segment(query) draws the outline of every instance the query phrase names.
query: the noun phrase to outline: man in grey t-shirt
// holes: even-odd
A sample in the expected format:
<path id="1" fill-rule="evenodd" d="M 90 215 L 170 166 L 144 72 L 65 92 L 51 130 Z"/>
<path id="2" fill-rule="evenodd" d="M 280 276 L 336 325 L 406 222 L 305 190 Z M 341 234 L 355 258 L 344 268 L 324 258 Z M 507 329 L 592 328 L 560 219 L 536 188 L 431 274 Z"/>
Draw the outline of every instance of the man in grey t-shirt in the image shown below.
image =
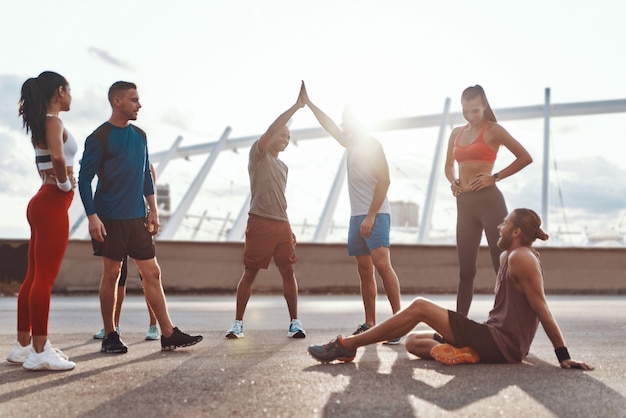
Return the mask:
<path id="1" fill-rule="evenodd" d="M 250 150 L 248 169 L 250 179 L 251 199 L 246 233 L 244 255 L 244 272 L 237 286 L 236 309 L 235 320 L 232 327 L 227 331 L 226 338 L 235 339 L 244 337 L 243 328 L 243 318 L 247 304 L 251 294 L 252 286 L 260 269 L 267 269 L 272 257 L 281 275 L 283 283 L 283 291 L 290 317 L 288 337 L 295 338 L 305 338 L 305 332 L 297 315 L 297 306 L 298 288 L 292 264 L 297 262 L 295 251 L 296 240 L 290 226 L 286 211 L 287 205 L 285 195 L 288 170 L 287 165 L 278 158 L 278 154 L 286 149 L 290 139 L 290 132 L 286 125 L 295 112 L 304 106 L 303 96 L 303 83 L 296 103 L 278 117 L 261 137 L 252 146 Z"/>

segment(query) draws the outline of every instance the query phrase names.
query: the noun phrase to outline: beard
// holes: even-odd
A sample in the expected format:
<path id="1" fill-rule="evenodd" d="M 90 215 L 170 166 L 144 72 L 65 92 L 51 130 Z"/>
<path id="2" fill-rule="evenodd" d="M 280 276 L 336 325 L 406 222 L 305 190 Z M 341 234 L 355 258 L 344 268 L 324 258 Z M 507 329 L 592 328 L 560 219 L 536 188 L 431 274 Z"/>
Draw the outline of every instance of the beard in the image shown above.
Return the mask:
<path id="1" fill-rule="evenodd" d="M 502 237 L 501 235 L 497 242 L 498 247 L 499 247 L 504 250 L 508 250 L 509 247 L 510 249 L 511 242 L 510 238 L 503 235 Z"/>

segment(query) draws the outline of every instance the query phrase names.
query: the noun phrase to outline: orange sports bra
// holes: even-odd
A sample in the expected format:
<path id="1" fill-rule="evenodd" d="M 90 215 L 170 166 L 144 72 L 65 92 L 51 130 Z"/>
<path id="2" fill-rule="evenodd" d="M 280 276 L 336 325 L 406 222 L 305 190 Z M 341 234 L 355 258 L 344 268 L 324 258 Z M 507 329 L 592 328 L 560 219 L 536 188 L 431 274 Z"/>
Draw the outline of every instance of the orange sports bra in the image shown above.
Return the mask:
<path id="1" fill-rule="evenodd" d="M 460 131 L 455 140 L 453 151 L 453 156 L 458 163 L 475 162 L 494 163 L 496 158 L 497 152 L 495 151 L 485 142 L 484 135 L 485 130 L 489 122 L 485 122 L 480 132 L 474 141 L 465 146 L 460 145 L 459 141 L 464 131 L 469 125 L 465 125 Z"/>

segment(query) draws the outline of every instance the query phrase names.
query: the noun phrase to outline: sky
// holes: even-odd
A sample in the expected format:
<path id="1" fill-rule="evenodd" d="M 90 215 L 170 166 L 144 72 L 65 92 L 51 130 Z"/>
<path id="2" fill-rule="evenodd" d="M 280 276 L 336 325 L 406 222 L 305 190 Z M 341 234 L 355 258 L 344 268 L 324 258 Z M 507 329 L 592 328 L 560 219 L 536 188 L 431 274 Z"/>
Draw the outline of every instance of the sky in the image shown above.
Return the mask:
<path id="1" fill-rule="evenodd" d="M 147 0 L 94 2 L 81 0 L 34 1 L 5 1 L 0 21 L 0 197 L 2 204 L 0 238 L 29 238 L 25 207 L 39 186 L 31 144 L 16 113 L 22 82 L 46 69 L 62 73 L 70 82 L 73 98 L 71 111 L 60 115 L 81 146 L 86 136 L 111 115 L 105 92 L 115 80 L 137 82 L 142 106 L 137 124 L 148 133 L 150 151 L 167 150 L 177 136 L 183 136 L 182 147 L 217 140 L 227 126 L 232 128 L 231 138 L 261 134 L 277 116 L 295 102 L 301 80 L 305 80 L 311 99 L 337 121 L 348 102 L 364 122 L 401 117 L 441 113 L 446 97 L 451 99 L 451 111 L 460 111 L 460 94 L 467 85 L 482 84 L 493 109 L 543 104 L 545 88 L 550 87 L 552 103 L 599 101 L 626 98 L 626 57 L 624 53 L 626 3 L 607 0 L 589 1 L 531 0 L 519 4 L 494 0 L 425 2 L 412 0 L 350 0 L 178 1 Z M 550 223 L 556 230 L 622 229 L 626 205 L 626 148 L 621 128 L 625 114 L 560 118 L 552 119 Z M 325 199 L 343 150 L 330 138 L 293 144 L 280 156 L 290 167 L 288 189 L 289 217 L 306 241 Z M 247 192 L 247 149 L 221 154 L 190 214 L 176 239 L 215 239 L 225 219 L 237 216 Z M 377 134 L 385 149 L 393 178 L 388 198 L 423 205 L 437 133 L 433 128 L 406 132 Z M 539 210 L 543 126 L 540 120 L 501 123 L 531 152 L 536 162 L 513 177 L 499 183 L 510 208 L 524 206 Z M 158 182 L 169 185 L 174 207 L 181 199 L 205 157 L 173 161 Z M 454 226 L 456 210 L 444 179 L 439 180 L 432 228 L 446 235 Z M 317 123 L 308 109 L 302 109 L 291 119 L 291 129 L 316 127 Z M 335 215 L 340 240 L 349 214 L 344 190 Z M 69 215 L 73 223 L 83 211 L 77 194 Z M 500 152 L 496 168 L 507 163 L 506 150 Z"/>

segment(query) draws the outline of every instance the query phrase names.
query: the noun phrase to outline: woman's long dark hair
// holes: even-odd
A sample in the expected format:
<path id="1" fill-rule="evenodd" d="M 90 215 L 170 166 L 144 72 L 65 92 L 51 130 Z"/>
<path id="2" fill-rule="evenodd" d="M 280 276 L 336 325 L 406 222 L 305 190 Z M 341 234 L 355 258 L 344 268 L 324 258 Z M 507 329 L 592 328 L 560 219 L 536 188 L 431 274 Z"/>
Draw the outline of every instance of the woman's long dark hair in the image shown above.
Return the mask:
<path id="1" fill-rule="evenodd" d="M 18 114 L 23 118 L 23 125 L 27 133 L 31 132 L 32 146 L 45 145 L 45 123 L 48 106 L 58 88 L 61 87 L 66 88 L 68 84 L 65 78 L 59 74 L 51 71 L 44 71 L 36 78 L 29 78 L 23 84 L 21 90 L 21 96 L 18 108 Z"/>
<path id="2" fill-rule="evenodd" d="M 483 88 L 479 85 L 474 85 L 476 86 L 471 86 L 467 88 L 463 91 L 461 99 L 464 100 L 469 100 L 473 99 L 477 97 L 481 97 L 482 101 L 486 105 L 485 118 L 493 122 L 497 122 L 495 115 L 487 99 Z"/>

